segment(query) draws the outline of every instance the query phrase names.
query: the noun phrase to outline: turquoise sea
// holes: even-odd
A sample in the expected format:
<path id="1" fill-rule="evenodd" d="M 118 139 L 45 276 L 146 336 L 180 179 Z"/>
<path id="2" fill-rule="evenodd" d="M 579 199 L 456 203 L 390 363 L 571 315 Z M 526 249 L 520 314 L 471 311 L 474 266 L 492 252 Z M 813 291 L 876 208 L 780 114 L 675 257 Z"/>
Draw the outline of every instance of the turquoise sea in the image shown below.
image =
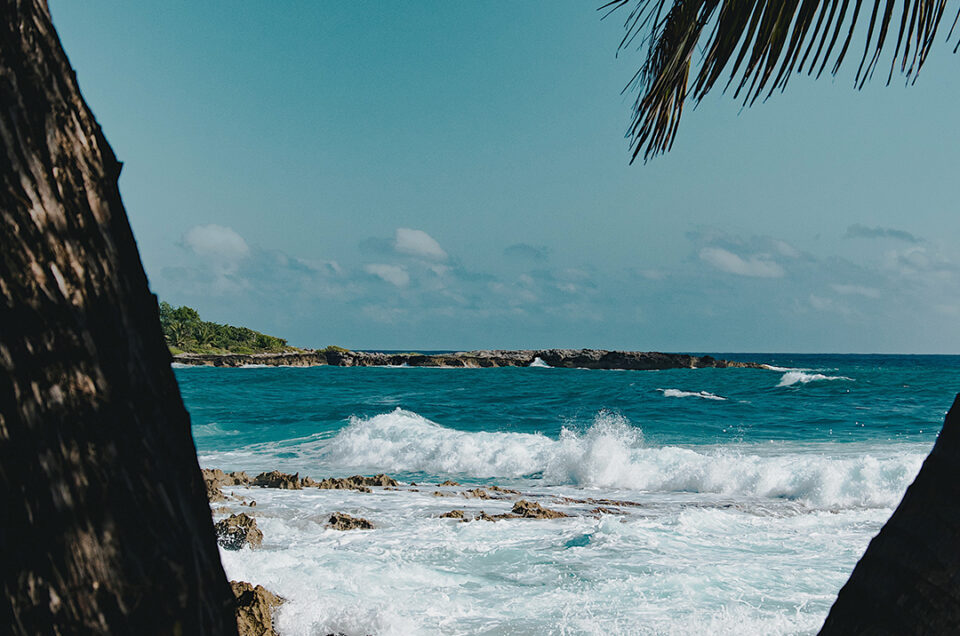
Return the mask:
<path id="1" fill-rule="evenodd" d="M 222 553 L 229 577 L 259 583 L 288 599 L 275 618 L 282 634 L 778 634 L 815 632 L 860 554 L 900 499 L 932 445 L 960 383 L 960 356 L 722 354 L 714 356 L 767 363 L 774 368 L 622 371 L 533 368 L 475 369 L 385 368 L 176 368 L 202 466 L 251 472 L 276 469 L 317 478 L 386 472 L 405 484 L 400 490 L 355 491 L 234 489 L 257 503 L 253 510 L 265 535 L 263 549 Z M 570 518 L 463 523 L 438 516 L 452 510 L 509 512 L 514 500 L 465 498 L 464 490 L 490 484 L 515 489 Z M 334 510 L 366 517 L 377 529 L 342 533 L 324 528 Z M 451 478 L 462 487 L 435 485 Z"/>

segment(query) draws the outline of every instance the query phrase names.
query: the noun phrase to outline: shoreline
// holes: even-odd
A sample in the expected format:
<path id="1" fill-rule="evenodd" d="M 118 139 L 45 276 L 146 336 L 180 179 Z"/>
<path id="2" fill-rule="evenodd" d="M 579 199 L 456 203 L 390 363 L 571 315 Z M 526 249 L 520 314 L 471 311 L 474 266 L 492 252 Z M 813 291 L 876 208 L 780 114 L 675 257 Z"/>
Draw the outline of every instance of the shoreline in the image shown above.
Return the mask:
<path id="1" fill-rule="evenodd" d="M 330 350 L 311 350 L 281 353 L 239 354 L 201 354 L 181 353 L 173 356 L 173 362 L 193 366 L 238 367 L 249 365 L 306 367 L 321 366 L 374 366 L 378 367 L 395 366 L 445 368 L 486 368 L 543 366 L 547 367 L 610 370 L 662 370 L 688 368 L 741 368 L 770 369 L 766 364 L 721 360 L 708 355 L 698 356 L 671 353 L 585 349 L 548 349 L 544 350 L 484 350 L 444 354 L 388 353 Z"/>

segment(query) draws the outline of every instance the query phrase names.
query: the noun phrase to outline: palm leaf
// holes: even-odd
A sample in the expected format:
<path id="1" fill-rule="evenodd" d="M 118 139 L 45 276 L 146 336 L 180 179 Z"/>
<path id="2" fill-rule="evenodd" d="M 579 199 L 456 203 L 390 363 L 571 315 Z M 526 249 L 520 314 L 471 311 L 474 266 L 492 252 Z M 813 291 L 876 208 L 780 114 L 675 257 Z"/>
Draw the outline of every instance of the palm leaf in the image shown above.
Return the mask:
<path id="1" fill-rule="evenodd" d="M 933 44 L 946 7 L 946 0 L 873 0 L 872 6 L 861 0 L 613 0 L 600 9 L 610 12 L 627 10 L 620 50 L 638 46 L 646 57 L 625 90 L 638 90 L 628 134 L 633 161 L 642 154 L 645 160 L 671 149 L 688 95 L 697 104 L 722 78 L 726 69 L 730 69 L 723 90 L 734 87 L 734 96 L 748 106 L 778 89 L 783 90 L 794 72 L 820 76 L 832 61 L 831 74 L 837 74 L 852 45 L 855 31 L 866 29 L 866 40 L 853 85 L 859 90 L 874 73 L 885 47 L 891 46 L 891 24 L 897 35 L 887 79 L 888 84 L 898 66 L 909 82 L 915 80 Z M 696 51 L 703 51 L 694 73 L 691 69 Z"/>

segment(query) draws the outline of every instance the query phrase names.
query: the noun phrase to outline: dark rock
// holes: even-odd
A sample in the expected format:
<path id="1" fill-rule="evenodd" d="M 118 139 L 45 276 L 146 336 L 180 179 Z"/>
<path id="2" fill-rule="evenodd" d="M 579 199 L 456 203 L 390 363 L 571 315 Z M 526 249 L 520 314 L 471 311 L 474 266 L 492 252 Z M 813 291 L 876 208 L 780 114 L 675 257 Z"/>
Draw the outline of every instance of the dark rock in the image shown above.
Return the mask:
<path id="1" fill-rule="evenodd" d="M 373 529 L 374 527 L 371 522 L 363 518 L 353 517 L 344 513 L 337 512 L 332 514 L 328 522 L 327 527 L 336 530 L 345 531 L 359 529 Z"/>
<path id="2" fill-rule="evenodd" d="M 262 487 L 297 490 L 302 489 L 299 474 L 288 474 L 273 470 L 275 471 L 265 472 L 258 475 L 253 479 L 252 485 Z"/>
<path id="3" fill-rule="evenodd" d="M 345 478 L 327 478 L 317 483 L 316 487 L 323 489 L 347 489 L 356 490 L 367 493 L 372 492 L 371 487 L 396 487 L 399 485 L 397 481 L 384 474 L 379 474 L 372 477 L 367 477 L 358 475 Z"/>
<path id="4" fill-rule="evenodd" d="M 204 354 L 178 354 L 176 361 L 186 364 L 214 366 L 240 366 L 248 364 L 295 366 L 333 365 L 340 366 L 366 366 L 403 365 L 421 367 L 479 368 L 517 366 L 528 366 L 538 357 L 551 366 L 570 368 L 654 370 L 658 369 L 742 367 L 749 368 L 766 368 L 763 364 L 718 360 L 710 356 L 699 357 L 686 354 L 674 354 L 655 352 L 551 349 L 547 350 L 489 350 L 432 355 L 414 354 L 387 354 L 372 352 L 334 351 L 312 351 L 272 354 L 228 355 Z"/>
<path id="5" fill-rule="evenodd" d="M 236 617 L 237 629 L 239 636 L 277 636 L 273 628 L 272 619 L 274 610 L 283 603 L 284 599 L 272 593 L 259 585 L 254 586 L 246 582 L 230 581 L 236 600 Z"/>
<path id="6" fill-rule="evenodd" d="M 245 545 L 250 545 L 251 548 L 258 548 L 262 545 L 263 534 L 257 526 L 255 519 L 244 513 L 230 515 L 231 516 L 216 523 L 215 528 L 218 543 L 224 548 L 230 550 L 239 550 Z"/>
<path id="7" fill-rule="evenodd" d="M 522 493 L 519 491 L 500 487 L 496 485 L 490 485 L 486 487 L 488 490 L 505 494 L 512 494 L 519 495 Z"/>
<path id="8" fill-rule="evenodd" d="M 438 484 L 438 486 L 459 486 L 461 485 L 457 482 L 452 480 L 447 480 L 442 483 Z"/>
<path id="9" fill-rule="evenodd" d="M 81 93 L 77 78 L 53 26 L 47 0 L 17 0 L 0 3 L 0 334 L 0 632 L 7 634 L 117 634 L 234 634 L 233 596 L 221 566 L 205 489 L 191 435 L 189 415 L 183 405 L 160 324 L 156 298 L 150 290 L 117 185 L 121 166 Z M 101 50 L 115 49 L 118 41 L 108 36 L 96 41 Z M 79 74 L 90 78 L 97 68 L 86 68 Z"/>
<path id="10" fill-rule="evenodd" d="M 550 519 L 567 517 L 570 516 L 562 512 L 549 509 L 543 507 L 538 503 L 525 500 L 520 500 L 515 503 L 511 512 L 513 514 L 523 518 L 546 519 Z"/>
<path id="11" fill-rule="evenodd" d="M 438 497 L 444 497 L 453 496 L 449 493 L 441 491 L 434 491 L 431 496 Z"/>
<path id="12" fill-rule="evenodd" d="M 466 513 L 462 510 L 453 510 L 448 512 L 447 512 L 440 515 L 441 518 L 446 518 L 463 519 Z"/>

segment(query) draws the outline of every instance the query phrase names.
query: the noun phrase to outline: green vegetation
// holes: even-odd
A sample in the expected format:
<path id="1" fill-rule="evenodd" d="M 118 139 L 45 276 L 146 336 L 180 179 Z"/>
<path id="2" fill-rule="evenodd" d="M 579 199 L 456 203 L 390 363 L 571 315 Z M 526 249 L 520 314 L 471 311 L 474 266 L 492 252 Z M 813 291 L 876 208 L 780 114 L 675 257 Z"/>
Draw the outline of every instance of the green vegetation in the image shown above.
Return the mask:
<path id="1" fill-rule="evenodd" d="M 166 302 L 161 302 L 159 307 L 161 324 L 165 338 L 172 354 L 183 353 L 246 354 L 272 352 L 297 351 L 295 347 L 288 346 L 286 340 L 257 332 L 248 328 L 203 321 L 196 310 L 185 306 L 175 308 Z"/>

